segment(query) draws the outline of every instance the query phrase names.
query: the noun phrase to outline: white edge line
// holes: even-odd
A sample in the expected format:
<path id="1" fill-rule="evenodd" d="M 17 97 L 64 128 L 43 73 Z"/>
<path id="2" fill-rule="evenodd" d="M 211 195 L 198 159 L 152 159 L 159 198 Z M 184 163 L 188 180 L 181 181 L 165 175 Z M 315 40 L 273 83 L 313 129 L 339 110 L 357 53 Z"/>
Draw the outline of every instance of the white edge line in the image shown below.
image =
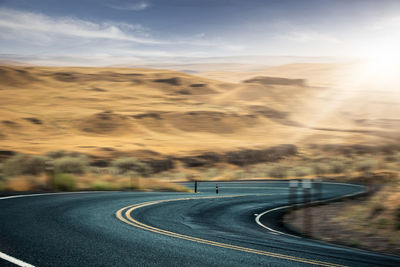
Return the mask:
<path id="1" fill-rule="evenodd" d="M 304 205 L 302 204 L 295 204 L 293 205 L 288 205 L 274 208 L 263 212 L 258 215 L 255 219 L 256 223 L 262 227 L 270 231 L 271 233 L 276 234 L 280 234 L 296 238 L 302 238 L 299 236 L 293 235 L 278 231 L 269 227 L 265 225 L 260 222 L 260 218 L 264 215 L 274 211 L 291 207 L 302 206 Z M 314 201 L 309 203 L 309 204 L 322 203 L 335 200 L 353 196 L 363 193 L 365 190 L 363 192 L 359 192 L 345 195 L 344 196 L 334 197 L 329 199 Z M 361 185 L 351 184 L 342 183 L 328 182 L 323 182 L 326 184 L 340 184 L 348 186 L 362 187 Z"/>
<path id="2" fill-rule="evenodd" d="M 32 265 L 21 260 L 15 258 L 4 253 L 0 252 L 0 258 L 4 259 L 5 260 L 10 262 L 19 266 L 26 267 L 34 267 L 34 265 Z"/>
<path id="3" fill-rule="evenodd" d="M 2 197 L 0 197 L 0 200 L 16 198 L 27 197 L 41 196 L 48 195 L 57 195 L 72 194 L 89 193 L 109 192 L 120 192 L 118 191 L 80 191 L 78 192 L 63 192 L 47 193 L 29 194 L 21 195 L 17 195 Z"/>
<path id="4" fill-rule="evenodd" d="M 109 191 L 80 191 L 78 192 L 65 192 L 47 193 L 33 194 L 19 195 L 3 197 L 0 197 L 0 200 L 10 199 L 14 198 L 29 197 L 39 196 L 48 195 L 58 195 L 69 194 L 88 193 L 108 192 L 111 192 Z M 35 266 L 18 259 L 8 255 L 0 251 L 0 258 L 1 258 L 16 265 L 23 267 L 35 267 Z"/>

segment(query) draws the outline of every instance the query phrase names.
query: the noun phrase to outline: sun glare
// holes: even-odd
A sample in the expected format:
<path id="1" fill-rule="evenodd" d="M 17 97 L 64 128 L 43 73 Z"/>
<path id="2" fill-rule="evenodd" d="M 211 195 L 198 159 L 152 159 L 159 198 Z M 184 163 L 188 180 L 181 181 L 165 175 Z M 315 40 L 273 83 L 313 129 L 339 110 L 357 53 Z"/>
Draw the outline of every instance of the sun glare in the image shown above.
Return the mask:
<path id="1" fill-rule="evenodd" d="M 366 50 L 365 54 L 366 60 L 363 68 L 367 79 L 374 84 L 380 84 L 381 86 L 390 87 L 390 89 L 397 88 L 400 84 L 400 46 L 394 45 L 393 41 L 392 43 L 383 43 L 370 48 Z"/>

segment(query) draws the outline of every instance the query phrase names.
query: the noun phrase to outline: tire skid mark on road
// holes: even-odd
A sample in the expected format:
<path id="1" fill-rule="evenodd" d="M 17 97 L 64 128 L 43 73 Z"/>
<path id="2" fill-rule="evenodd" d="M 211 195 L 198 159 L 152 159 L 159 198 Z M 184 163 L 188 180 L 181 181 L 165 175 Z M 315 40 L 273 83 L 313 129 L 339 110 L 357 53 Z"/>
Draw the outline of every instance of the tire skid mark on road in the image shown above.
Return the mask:
<path id="1" fill-rule="evenodd" d="M 163 200 L 153 201 L 136 204 L 132 205 L 122 208 L 115 213 L 116 217 L 123 222 L 132 226 L 148 231 L 172 237 L 190 241 L 229 249 L 251 253 L 261 255 L 282 259 L 304 263 L 321 266 L 327 266 L 331 267 L 335 266 L 345 266 L 332 263 L 321 261 L 297 257 L 278 253 L 265 251 L 244 247 L 223 243 L 213 241 L 190 236 L 177 233 L 161 229 L 145 224 L 134 219 L 131 215 L 133 211 L 144 207 L 158 204 L 167 202 L 200 199 L 210 199 L 232 197 L 239 197 L 244 195 L 240 195 L 238 196 L 228 196 L 206 197 L 183 198 Z"/>

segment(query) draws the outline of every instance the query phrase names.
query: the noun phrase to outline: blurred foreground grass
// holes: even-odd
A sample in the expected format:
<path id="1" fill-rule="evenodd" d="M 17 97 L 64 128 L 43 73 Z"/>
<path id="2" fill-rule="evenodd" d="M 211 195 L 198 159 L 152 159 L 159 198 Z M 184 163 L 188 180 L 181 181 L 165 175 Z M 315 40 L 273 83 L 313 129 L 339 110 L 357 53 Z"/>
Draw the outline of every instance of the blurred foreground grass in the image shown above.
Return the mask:
<path id="1" fill-rule="evenodd" d="M 247 158 L 242 155 L 235 155 L 241 160 L 224 160 L 210 153 L 201 156 L 181 159 L 154 160 L 152 161 L 130 157 L 124 157 L 108 160 L 92 158 L 87 155 L 58 151 L 42 155 L 14 155 L 0 162 L 0 191 L 44 191 L 48 190 L 65 191 L 88 190 L 161 190 L 191 192 L 191 190 L 177 183 L 179 181 L 212 181 L 254 179 L 285 179 L 322 177 L 326 180 L 332 180 L 362 183 L 380 188 L 374 195 L 364 200 L 346 202 L 338 208 L 316 207 L 321 209 L 320 216 L 321 224 L 329 228 L 322 228 L 323 235 L 316 238 L 326 238 L 330 241 L 342 238 L 345 245 L 374 249 L 374 241 L 379 243 L 379 251 L 395 253 L 400 252 L 400 152 L 394 151 L 386 152 L 346 153 L 305 153 L 301 152 L 271 159 L 265 162 L 252 158 L 249 164 L 243 164 Z M 330 238 L 328 232 L 333 233 Z M 245 151 L 245 156 L 250 152 Z M 201 162 L 206 158 L 207 162 Z"/>
<path id="2" fill-rule="evenodd" d="M 249 164 L 243 164 L 249 155 L 247 151 L 242 155 L 235 156 L 240 160 L 229 158 L 225 161 L 210 153 L 195 157 L 180 159 L 155 160 L 151 161 L 129 157 L 123 157 L 110 160 L 92 158 L 85 154 L 61 151 L 56 151 L 41 155 L 27 155 L 17 154 L 4 160 L 0 164 L 0 190 L 18 191 L 55 189 L 56 190 L 85 190 L 89 189 L 104 190 L 119 190 L 131 188 L 138 189 L 159 189 L 166 188 L 176 190 L 186 190 L 171 183 L 176 181 L 229 180 L 252 179 L 274 179 L 313 178 L 317 176 L 344 181 L 352 181 L 385 185 L 397 183 L 397 178 L 400 171 L 400 152 L 380 153 L 350 153 L 345 155 L 336 153 L 321 153 L 315 156 L 316 153 L 305 153 L 297 152 L 274 158 L 269 157 L 268 161 L 254 160 L 255 153 L 251 154 L 253 158 Z M 397 189 L 388 193 L 391 197 L 396 195 Z M 207 162 L 198 162 L 206 158 Z"/>
<path id="3" fill-rule="evenodd" d="M 286 224 L 294 229 L 298 232 L 309 235 L 315 238 L 344 245 L 385 253 L 400 255 L 400 183 L 395 179 L 381 187 L 381 189 L 371 196 L 350 200 L 336 202 L 320 206 L 309 207 L 293 211 L 286 215 L 284 219 Z"/>

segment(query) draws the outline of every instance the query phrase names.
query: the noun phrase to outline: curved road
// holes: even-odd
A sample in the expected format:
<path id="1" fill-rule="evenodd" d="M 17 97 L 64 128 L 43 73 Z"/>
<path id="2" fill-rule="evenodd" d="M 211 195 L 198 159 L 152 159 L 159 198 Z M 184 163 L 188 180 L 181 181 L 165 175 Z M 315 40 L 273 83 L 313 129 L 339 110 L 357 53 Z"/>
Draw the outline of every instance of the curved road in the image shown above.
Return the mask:
<path id="1" fill-rule="evenodd" d="M 0 266 L 14 266 L 10 261 L 27 266 L 177 266 L 306 266 L 312 265 L 329 266 L 400 266 L 400 258 L 338 246 L 270 231 L 255 222 L 256 215 L 268 210 L 287 205 L 288 193 L 288 182 L 220 182 L 219 187 L 219 194 L 215 195 L 215 183 L 199 183 L 199 193 L 141 192 L 101 192 L 54 194 L 6 198 L 0 198 Z M 329 183 L 324 183 L 323 188 L 323 198 L 331 198 L 363 191 L 359 186 Z M 276 213 L 270 212 L 261 217 L 260 222 L 266 226 L 280 231 Z"/>

